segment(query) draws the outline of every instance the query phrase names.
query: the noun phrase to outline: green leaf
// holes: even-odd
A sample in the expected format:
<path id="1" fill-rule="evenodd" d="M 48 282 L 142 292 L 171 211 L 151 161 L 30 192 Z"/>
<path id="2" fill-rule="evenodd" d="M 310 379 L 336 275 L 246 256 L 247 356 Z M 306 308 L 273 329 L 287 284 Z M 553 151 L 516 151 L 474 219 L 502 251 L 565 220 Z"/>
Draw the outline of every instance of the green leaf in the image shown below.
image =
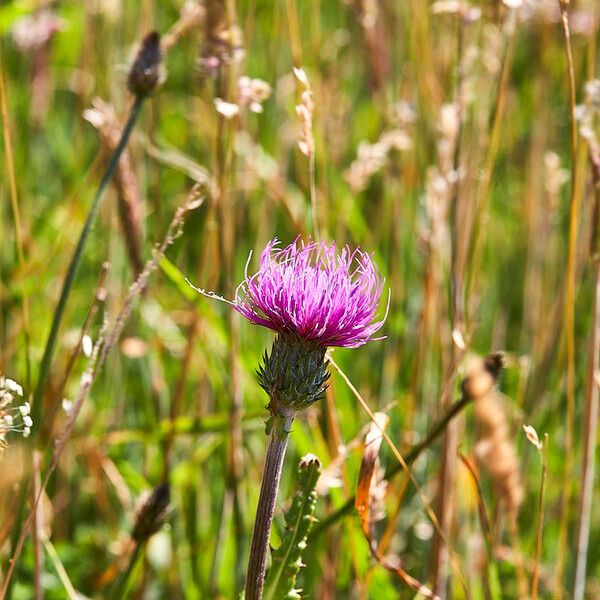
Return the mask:
<path id="1" fill-rule="evenodd" d="M 307 454 L 301 459 L 298 467 L 297 482 L 291 506 L 286 516 L 286 525 L 281 544 L 277 549 L 272 551 L 272 565 L 266 578 L 264 600 L 274 600 L 300 598 L 299 590 L 295 589 L 296 578 L 300 569 L 303 565 L 301 561 L 302 554 L 307 545 L 307 537 L 315 519 L 314 515 L 317 498 L 316 486 L 321 470 L 321 464 L 318 458 L 312 454 Z"/>

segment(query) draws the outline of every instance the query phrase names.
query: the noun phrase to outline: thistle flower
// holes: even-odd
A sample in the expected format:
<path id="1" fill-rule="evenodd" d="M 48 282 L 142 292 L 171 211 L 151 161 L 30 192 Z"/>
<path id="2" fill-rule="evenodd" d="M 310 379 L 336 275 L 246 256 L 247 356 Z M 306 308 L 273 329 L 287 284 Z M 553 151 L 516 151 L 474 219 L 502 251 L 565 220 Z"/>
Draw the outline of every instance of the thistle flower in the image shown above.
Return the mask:
<path id="1" fill-rule="evenodd" d="M 259 383 L 270 397 L 268 408 L 272 415 L 288 416 L 310 405 L 323 397 L 329 376 L 325 355 L 328 346 L 357 347 L 377 338 L 372 337 L 382 326 L 385 319 L 374 321 L 384 282 L 371 257 L 359 249 L 352 251 L 346 246 L 338 254 L 335 243 L 302 242 L 298 239 L 283 249 L 278 249 L 279 241 L 275 239 L 268 243 L 261 255 L 258 273 L 247 275 L 237 289 L 234 308 L 252 323 L 270 328 L 279 334 L 273 345 L 271 354 L 265 353 L 263 366 L 258 369 Z"/>
<path id="2" fill-rule="evenodd" d="M 261 325 L 278 333 L 270 354 L 265 352 L 263 365 L 258 369 L 259 383 L 269 396 L 267 430 L 269 441 L 250 551 L 245 592 L 246 600 L 262 599 L 269 538 L 287 443 L 293 421 L 297 413 L 321 398 L 324 394 L 329 376 L 326 352 L 330 346 L 352 348 L 380 338 L 374 338 L 386 319 L 375 320 L 384 281 L 370 255 L 358 249 L 352 250 L 346 245 L 339 253 L 334 243 L 297 240 L 281 250 L 277 238 L 269 242 L 261 254 L 258 272 L 252 275 L 246 274 L 244 281 L 237 288 L 234 301 L 229 303 L 253 324 Z M 198 288 L 193 288 L 202 294 L 228 301 Z"/>
<path id="3" fill-rule="evenodd" d="M 352 252 L 347 245 L 337 254 L 335 243 L 302 242 L 298 239 L 283 249 L 278 249 L 279 241 L 275 239 L 268 243 L 261 255 L 258 273 L 246 277 L 237 289 L 234 307 L 252 323 L 267 327 L 279 333 L 293 335 L 301 340 L 312 341 L 318 346 L 357 347 L 376 339 L 372 336 L 381 328 L 385 320 L 374 321 L 384 282 L 370 255 L 357 248 Z"/>

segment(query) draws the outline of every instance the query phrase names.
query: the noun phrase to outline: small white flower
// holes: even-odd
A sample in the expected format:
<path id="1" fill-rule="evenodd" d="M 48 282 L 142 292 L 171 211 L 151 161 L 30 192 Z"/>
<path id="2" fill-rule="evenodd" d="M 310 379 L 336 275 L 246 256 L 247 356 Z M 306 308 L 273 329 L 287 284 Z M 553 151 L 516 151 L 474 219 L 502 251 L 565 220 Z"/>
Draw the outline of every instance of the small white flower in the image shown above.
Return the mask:
<path id="1" fill-rule="evenodd" d="M 64 398 L 62 401 L 62 408 L 68 417 L 69 415 L 70 417 L 73 408 L 73 404 L 71 400 Z"/>
<path id="2" fill-rule="evenodd" d="M 17 395 L 22 396 L 23 394 L 23 390 L 21 386 L 16 382 L 14 380 L 7 378 L 6 377 L 4 381 L 6 388 L 7 388 L 11 391 L 16 393 Z"/>
<path id="3" fill-rule="evenodd" d="M 31 410 L 31 408 L 29 402 L 25 402 L 24 404 L 18 407 L 21 414 L 24 417 L 30 414 Z"/>
<path id="4" fill-rule="evenodd" d="M 0 388 L 0 409 L 4 408 L 10 404 L 13 400 L 13 396 L 8 392 Z"/>
<path id="5" fill-rule="evenodd" d="M 238 105 L 225 101 L 220 98 L 215 98 L 214 102 L 217 112 L 227 119 L 231 119 L 239 114 L 240 110 Z"/>
<path id="6" fill-rule="evenodd" d="M 25 427 L 23 430 L 22 434 L 24 438 L 28 438 L 31 432 L 31 430 L 29 427 Z"/>
<path id="7" fill-rule="evenodd" d="M 309 84 L 307 76 L 304 70 L 301 68 L 294 67 L 293 72 L 297 80 L 301 83 L 307 88 L 309 87 Z"/>
<path id="8" fill-rule="evenodd" d="M 8 415 L 4 415 L 3 420 L 4 424 L 8 427 L 12 427 L 13 425 L 13 418 L 12 416 L 7 414 Z"/>
<path id="9" fill-rule="evenodd" d="M 33 425 L 33 421 L 31 417 L 27 415 L 28 416 L 24 416 L 23 421 L 24 425 L 28 428 L 29 428 Z"/>
<path id="10" fill-rule="evenodd" d="M 524 424 L 523 427 L 524 432 L 528 440 L 539 450 L 543 449 L 543 444 L 540 440 L 535 428 L 529 425 Z"/>
<path id="11" fill-rule="evenodd" d="M 87 334 L 83 336 L 82 341 L 82 349 L 85 356 L 89 358 L 92 354 L 93 348 L 92 338 Z"/>

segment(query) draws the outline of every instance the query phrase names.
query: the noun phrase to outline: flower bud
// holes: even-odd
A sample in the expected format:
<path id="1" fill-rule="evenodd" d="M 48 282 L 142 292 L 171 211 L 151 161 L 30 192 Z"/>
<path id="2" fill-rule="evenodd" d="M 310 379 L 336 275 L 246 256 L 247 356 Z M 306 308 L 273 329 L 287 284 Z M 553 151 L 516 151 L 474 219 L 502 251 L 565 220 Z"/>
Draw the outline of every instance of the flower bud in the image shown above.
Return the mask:
<path id="1" fill-rule="evenodd" d="M 141 543 L 145 541 L 160 529 L 164 524 L 168 516 L 169 510 L 170 498 L 169 483 L 164 483 L 156 486 L 147 499 L 141 506 L 137 513 L 136 521 L 131 536 L 137 543 Z"/>
<path id="2" fill-rule="evenodd" d="M 301 339 L 291 334 L 280 333 L 274 341 L 270 355 L 266 351 L 264 357 L 264 363 L 257 371 L 260 386 L 266 391 L 270 398 L 268 408 L 272 414 L 286 415 L 290 411 L 297 411 L 307 407 L 324 396 L 329 375 L 325 358 L 326 348 L 313 341 Z"/>
<path id="3" fill-rule="evenodd" d="M 150 95 L 157 87 L 160 83 L 162 78 L 161 69 L 161 55 L 160 36 L 158 32 L 154 31 L 147 35 L 142 42 L 136 58 L 129 72 L 128 81 L 128 87 L 131 92 L 139 97 L 144 97 Z"/>

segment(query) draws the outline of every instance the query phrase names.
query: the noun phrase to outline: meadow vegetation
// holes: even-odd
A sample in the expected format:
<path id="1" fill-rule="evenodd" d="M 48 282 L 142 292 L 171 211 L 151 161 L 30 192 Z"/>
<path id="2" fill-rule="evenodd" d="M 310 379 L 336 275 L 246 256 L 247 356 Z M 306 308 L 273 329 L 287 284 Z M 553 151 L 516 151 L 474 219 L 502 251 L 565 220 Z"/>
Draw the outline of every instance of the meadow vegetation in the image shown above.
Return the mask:
<path id="1" fill-rule="evenodd" d="M 600 364 L 600 266 L 597 243 L 600 209 L 600 4 L 595 0 L 310 0 L 141 0 L 50 1 L 14 0 L 0 7 L 0 598 L 237 598 L 243 591 L 267 444 L 269 388 L 282 380 L 264 375 L 275 334 L 243 318 L 230 304 L 244 296 L 240 282 L 257 271 L 261 251 L 276 237 L 284 248 L 298 238 L 362 249 L 386 278 L 375 320 L 385 318 L 378 340 L 352 349 L 334 341 L 313 397 L 322 396 L 293 419 L 275 510 L 264 598 L 600 599 L 600 517 L 596 469 Z"/>

